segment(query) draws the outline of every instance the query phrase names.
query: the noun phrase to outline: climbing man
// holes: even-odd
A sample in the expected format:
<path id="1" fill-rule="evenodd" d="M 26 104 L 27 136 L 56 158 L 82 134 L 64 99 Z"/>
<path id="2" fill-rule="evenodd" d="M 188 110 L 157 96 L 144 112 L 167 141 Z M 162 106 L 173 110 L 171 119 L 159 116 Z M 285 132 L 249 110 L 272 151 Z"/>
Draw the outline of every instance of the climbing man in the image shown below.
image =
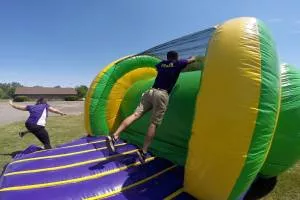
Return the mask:
<path id="1" fill-rule="evenodd" d="M 169 96 L 178 78 L 181 71 L 189 64 L 195 61 L 196 57 L 192 57 L 186 60 L 184 59 L 178 59 L 178 53 L 175 51 L 169 51 L 167 54 L 167 60 L 162 61 L 156 65 L 157 75 L 154 83 L 151 89 L 148 90 L 142 94 L 140 103 L 137 107 L 134 113 L 129 116 L 123 121 L 115 132 L 111 135 L 107 137 L 107 144 L 109 149 L 113 152 L 115 152 L 115 144 L 118 140 L 122 132 L 130 125 L 135 121 L 144 115 L 144 114 L 152 109 L 151 123 L 148 128 L 147 134 L 145 138 L 143 148 L 138 150 L 139 160 L 144 163 L 147 156 L 148 147 L 149 147 L 155 135 L 157 126 L 161 124 L 168 105 L 169 100 Z"/>

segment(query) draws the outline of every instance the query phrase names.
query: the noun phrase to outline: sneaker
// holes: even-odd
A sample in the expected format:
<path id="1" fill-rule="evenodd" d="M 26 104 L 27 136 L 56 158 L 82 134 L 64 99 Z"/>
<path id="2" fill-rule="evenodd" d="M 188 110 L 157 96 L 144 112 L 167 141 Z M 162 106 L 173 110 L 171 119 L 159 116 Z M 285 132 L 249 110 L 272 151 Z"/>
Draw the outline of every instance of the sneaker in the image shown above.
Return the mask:
<path id="1" fill-rule="evenodd" d="M 106 144 L 109 149 L 111 152 L 115 152 L 116 151 L 115 147 L 115 143 L 118 141 L 112 136 L 107 136 L 106 140 Z"/>
<path id="2" fill-rule="evenodd" d="M 146 163 L 147 153 L 144 153 L 142 149 L 139 149 L 137 152 L 139 159 L 141 163 L 141 164 L 145 164 Z"/>
<path id="3" fill-rule="evenodd" d="M 24 132 L 20 132 L 18 133 L 21 138 L 24 136 Z"/>

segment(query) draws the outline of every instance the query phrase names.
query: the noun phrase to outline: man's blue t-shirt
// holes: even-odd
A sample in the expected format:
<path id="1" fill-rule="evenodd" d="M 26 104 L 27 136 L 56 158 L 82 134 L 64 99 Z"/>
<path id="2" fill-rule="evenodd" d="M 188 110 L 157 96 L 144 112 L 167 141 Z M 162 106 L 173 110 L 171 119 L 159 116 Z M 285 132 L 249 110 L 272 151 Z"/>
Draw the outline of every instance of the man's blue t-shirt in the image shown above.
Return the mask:
<path id="1" fill-rule="evenodd" d="M 157 88 L 166 90 L 169 94 L 171 92 L 174 86 L 175 85 L 181 71 L 183 69 L 187 66 L 188 62 L 187 60 L 183 60 L 173 61 L 164 60 L 156 65 L 157 70 L 158 74 L 157 75 L 154 83 L 153 88 Z"/>
<path id="2" fill-rule="evenodd" d="M 30 115 L 26 122 L 27 123 L 43 126 L 47 125 L 46 124 L 46 120 L 48 116 L 48 108 L 51 107 L 47 104 L 40 104 L 36 105 L 28 105 L 26 108 L 27 111 L 29 111 Z"/>

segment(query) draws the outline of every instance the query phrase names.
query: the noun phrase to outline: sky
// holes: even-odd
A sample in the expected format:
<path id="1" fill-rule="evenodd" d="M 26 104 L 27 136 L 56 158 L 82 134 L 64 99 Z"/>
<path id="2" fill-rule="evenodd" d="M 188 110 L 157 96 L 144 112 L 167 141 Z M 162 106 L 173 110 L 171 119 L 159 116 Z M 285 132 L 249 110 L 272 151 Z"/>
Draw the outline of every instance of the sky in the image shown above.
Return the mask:
<path id="1" fill-rule="evenodd" d="M 115 60 L 126 55 L 138 53 L 156 45 L 184 35 L 204 29 L 232 18 L 244 16 L 256 17 L 264 21 L 270 29 L 276 43 L 280 61 L 292 64 L 300 68 L 300 0 L 229 0 L 225 1 L 209 0 L 122 0 L 0 0 L 0 82 L 9 82 L 16 81 L 27 86 L 33 86 L 38 85 L 50 87 L 58 85 L 65 87 L 72 87 L 83 84 L 88 86 L 93 79 L 106 65 Z"/>

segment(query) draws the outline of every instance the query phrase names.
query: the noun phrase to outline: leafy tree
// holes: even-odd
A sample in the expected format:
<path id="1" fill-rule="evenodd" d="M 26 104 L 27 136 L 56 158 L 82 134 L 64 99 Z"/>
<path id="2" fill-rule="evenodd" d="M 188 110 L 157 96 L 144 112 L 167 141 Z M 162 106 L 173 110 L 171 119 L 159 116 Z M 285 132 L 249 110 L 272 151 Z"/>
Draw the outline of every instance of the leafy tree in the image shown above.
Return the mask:
<path id="1" fill-rule="evenodd" d="M 62 86 L 58 85 L 53 88 L 62 88 L 60 87 Z"/>
<path id="2" fill-rule="evenodd" d="M 7 96 L 12 97 L 14 96 L 16 88 L 15 87 L 11 87 L 7 89 L 9 90 L 6 91 Z"/>
<path id="3" fill-rule="evenodd" d="M 4 98 L 5 94 L 3 90 L 3 89 L 0 88 L 0 99 Z"/>
<path id="4" fill-rule="evenodd" d="M 11 85 L 11 87 L 15 88 L 18 87 L 22 87 L 22 85 L 20 83 L 16 82 L 12 82 Z"/>
<path id="5" fill-rule="evenodd" d="M 4 93 L 5 94 L 1 97 L 4 98 L 12 98 L 15 92 L 16 87 L 22 87 L 22 85 L 20 83 L 16 82 L 13 82 L 9 83 L 0 83 L 0 87 Z"/>
<path id="6" fill-rule="evenodd" d="M 84 85 L 79 85 L 81 86 L 77 86 L 75 89 L 77 92 L 77 96 L 80 98 L 84 98 L 86 96 L 88 89 L 88 87 Z"/>

